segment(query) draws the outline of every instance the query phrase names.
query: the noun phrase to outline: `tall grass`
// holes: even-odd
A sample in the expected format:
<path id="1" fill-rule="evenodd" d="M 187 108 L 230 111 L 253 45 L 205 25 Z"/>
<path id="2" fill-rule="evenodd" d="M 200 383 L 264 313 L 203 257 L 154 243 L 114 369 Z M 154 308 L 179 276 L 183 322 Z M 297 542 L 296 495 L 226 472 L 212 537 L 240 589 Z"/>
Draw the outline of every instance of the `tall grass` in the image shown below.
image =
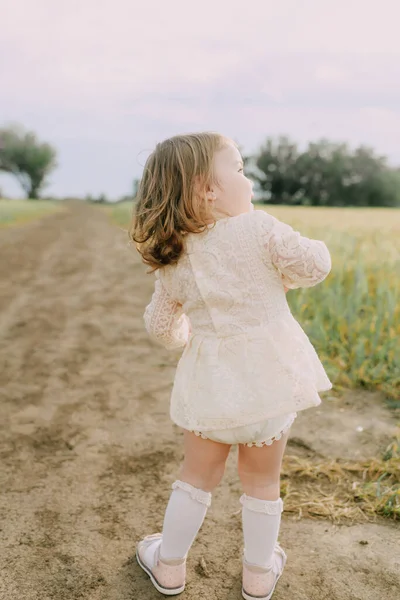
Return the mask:
<path id="1" fill-rule="evenodd" d="M 296 229 L 306 236 L 325 241 L 332 255 L 332 270 L 326 280 L 313 288 L 290 290 L 287 297 L 292 311 L 314 345 L 333 383 L 336 390 L 353 387 L 380 390 L 384 393 L 393 406 L 400 406 L 400 210 L 390 209 L 286 207 L 259 205 L 264 209 Z M 124 229 L 128 227 L 132 210 L 131 203 L 122 203 L 115 206 L 106 208 L 114 222 Z"/>
<path id="2" fill-rule="evenodd" d="M 352 387 L 380 390 L 385 393 L 392 405 L 400 407 L 400 302 L 400 211 L 395 209 L 364 209 L 267 207 L 270 213 L 290 224 L 304 235 L 324 240 L 332 254 L 332 271 L 324 282 L 312 288 L 289 291 L 288 300 L 293 313 L 313 342 L 337 390 Z"/>

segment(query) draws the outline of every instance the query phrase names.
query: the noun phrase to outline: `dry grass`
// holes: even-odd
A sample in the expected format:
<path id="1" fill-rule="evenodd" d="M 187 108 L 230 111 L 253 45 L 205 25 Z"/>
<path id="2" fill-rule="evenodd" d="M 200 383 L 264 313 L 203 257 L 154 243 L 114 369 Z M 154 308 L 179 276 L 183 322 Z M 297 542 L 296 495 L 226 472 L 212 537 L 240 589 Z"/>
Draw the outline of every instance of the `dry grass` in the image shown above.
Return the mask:
<path id="1" fill-rule="evenodd" d="M 285 455 L 282 472 L 282 495 L 285 501 L 285 511 L 296 513 L 299 519 L 303 516 L 327 518 L 333 522 L 375 521 L 379 515 L 400 521 L 400 461 L 399 438 L 390 444 L 381 458 L 373 458 L 359 462 L 344 461 L 340 459 L 329 461 L 305 458 L 289 455 Z"/>

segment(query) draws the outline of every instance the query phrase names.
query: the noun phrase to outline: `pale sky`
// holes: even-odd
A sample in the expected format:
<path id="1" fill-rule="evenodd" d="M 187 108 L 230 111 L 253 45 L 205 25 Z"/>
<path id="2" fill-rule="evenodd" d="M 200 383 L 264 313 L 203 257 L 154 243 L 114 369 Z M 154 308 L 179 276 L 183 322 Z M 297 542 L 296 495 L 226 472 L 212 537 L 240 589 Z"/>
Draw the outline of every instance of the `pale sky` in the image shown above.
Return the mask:
<path id="1" fill-rule="evenodd" d="M 400 164 L 400 4 L 398 0 L 203 0 L 199 2 L 179 0 L 0 0 L 0 125 L 17 121 L 57 148 L 59 165 L 44 193 L 59 196 L 103 193 L 114 199 L 131 191 L 133 177 L 139 177 L 146 157 L 159 140 L 181 132 L 217 130 L 241 143 L 247 152 L 255 151 L 267 137 L 285 134 L 301 144 L 323 137 L 352 144 L 366 143 L 387 156 L 393 164 Z M 0 188 L 9 195 L 21 195 L 20 190 L 10 177 L 0 174 Z"/>

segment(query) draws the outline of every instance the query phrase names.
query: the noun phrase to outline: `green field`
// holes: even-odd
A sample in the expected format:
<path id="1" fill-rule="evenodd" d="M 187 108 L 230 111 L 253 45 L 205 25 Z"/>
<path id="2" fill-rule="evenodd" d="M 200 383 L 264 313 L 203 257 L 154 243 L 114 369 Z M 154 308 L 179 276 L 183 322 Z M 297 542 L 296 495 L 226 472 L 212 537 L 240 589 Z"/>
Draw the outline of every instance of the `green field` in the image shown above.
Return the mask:
<path id="1" fill-rule="evenodd" d="M 59 210 L 63 209 L 62 204 L 50 201 L 34 200 L 10 200 L 0 199 L 0 227 L 26 223 L 32 221 Z"/>
<path id="2" fill-rule="evenodd" d="M 304 235 L 325 241 L 332 255 L 332 271 L 324 282 L 312 288 L 289 291 L 287 297 L 293 313 L 309 336 L 323 362 L 336 390 L 348 388 L 361 388 L 383 391 L 392 406 L 400 407 L 400 210 L 375 208 L 362 209 L 344 208 L 282 207 L 259 205 L 276 217 L 290 224 Z M 104 208 L 116 224 L 123 228 L 128 227 L 132 210 L 132 203 L 122 203 L 115 206 L 108 206 Z"/>
<path id="3" fill-rule="evenodd" d="M 110 204 L 100 207 L 110 216 L 114 223 L 124 228 L 128 228 L 132 214 L 133 204 L 132 202 L 121 202 L 114 205 Z"/>

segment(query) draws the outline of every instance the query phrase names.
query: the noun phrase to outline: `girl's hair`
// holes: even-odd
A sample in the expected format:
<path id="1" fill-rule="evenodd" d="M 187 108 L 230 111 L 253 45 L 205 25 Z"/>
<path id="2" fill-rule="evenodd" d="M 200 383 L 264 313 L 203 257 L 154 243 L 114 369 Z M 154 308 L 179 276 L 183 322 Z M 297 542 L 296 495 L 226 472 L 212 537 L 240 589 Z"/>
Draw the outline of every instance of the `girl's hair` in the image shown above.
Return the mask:
<path id="1" fill-rule="evenodd" d="M 184 248 L 184 236 L 188 233 L 199 233 L 205 230 L 209 222 L 213 220 L 206 198 L 207 187 L 213 183 L 217 183 L 213 169 L 213 159 L 215 152 L 234 142 L 217 133 L 207 132 L 174 136 L 158 144 L 146 162 L 138 190 L 132 221 L 129 231 L 129 238 L 135 243 L 144 263 L 150 265 L 155 270 L 163 266 L 177 262 Z"/>

